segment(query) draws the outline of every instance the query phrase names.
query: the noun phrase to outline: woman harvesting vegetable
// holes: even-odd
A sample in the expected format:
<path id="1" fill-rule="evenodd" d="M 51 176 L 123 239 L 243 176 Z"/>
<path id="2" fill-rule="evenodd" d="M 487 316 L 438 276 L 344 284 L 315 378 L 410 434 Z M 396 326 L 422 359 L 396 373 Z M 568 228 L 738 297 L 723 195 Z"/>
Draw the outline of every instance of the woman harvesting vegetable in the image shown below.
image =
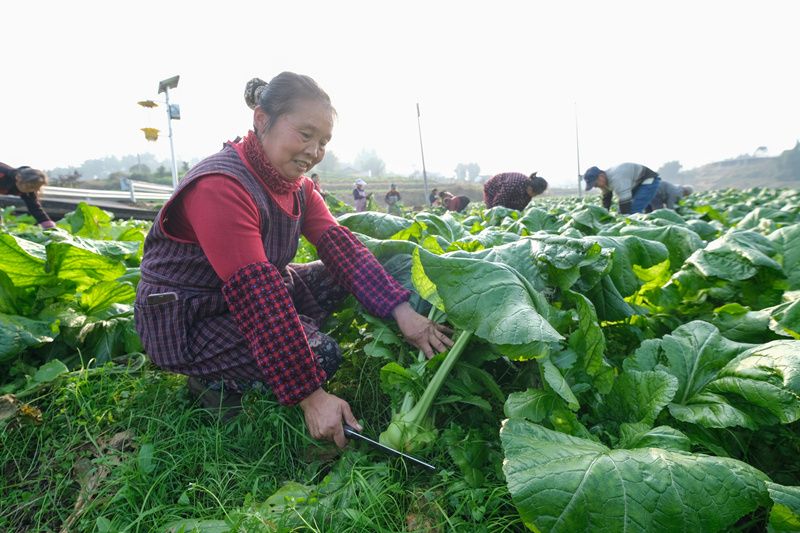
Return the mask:
<path id="1" fill-rule="evenodd" d="M 519 173 L 512 172 L 498 174 L 489 179 L 484 185 L 484 201 L 488 209 L 497 206 L 523 211 L 532 198 L 541 194 L 547 189 L 549 183 L 543 178 L 538 176 L 536 171 L 529 176 Z"/>
<path id="2" fill-rule="evenodd" d="M 38 190 L 47 183 L 47 176 L 43 171 L 24 166 L 15 168 L 0 162 L 0 194 L 18 195 L 25 203 L 30 215 L 34 217 L 39 225 L 44 228 L 52 228 L 56 225 L 45 212 L 38 198 Z"/>
<path id="3" fill-rule="evenodd" d="M 393 317 L 407 340 L 430 356 L 453 345 L 444 328 L 416 313 L 408 303 L 409 293 L 386 273 L 374 257 L 345 227 L 338 225 L 305 173 L 322 160 L 332 133 L 335 111 L 327 94 L 309 77 L 284 71 L 267 84 L 257 78 L 248 83 L 244 97 L 254 112 L 253 129 L 242 142 L 232 142 L 191 169 L 159 214 L 146 240 L 136 307 L 137 330 L 150 357 L 160 367 L 190 376 L 190 389 L 224 389 L 239 394 L 258 382 L 270 387 L 282 405 L 300 404 L 311 436 L 346 444 L 341 422 L 360 428 L 346 401 L 324 391 L 323 384 L 338 368 L 342 355 L 334 340 L 319 331 L 320 322 L 349 290 L 369 312 L 382 317 Z M 303 265 L 291 265 L 301 233 L 316 247 L 321 261 Z"/>

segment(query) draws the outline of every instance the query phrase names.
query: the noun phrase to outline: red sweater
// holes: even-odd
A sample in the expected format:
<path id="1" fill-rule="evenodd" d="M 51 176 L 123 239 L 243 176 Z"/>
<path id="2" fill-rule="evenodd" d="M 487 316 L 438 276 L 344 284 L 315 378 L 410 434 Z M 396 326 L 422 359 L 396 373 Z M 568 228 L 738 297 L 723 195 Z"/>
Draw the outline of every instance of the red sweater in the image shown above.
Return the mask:
<path id="1" fill-rule="evenodd" d="M 217 173 L 198 178 L 173 200 L 171 217 L 164 229 L 172 237 L 184 242 L 199 244 L 219 277 L 225 282 L 241 268 L 253 263 L 267 261 L 260 231 L 260 216 L 254 200 L 244 187 L 234 178 Z M 337 223 L 310 178 L 302 177 L 302 183 L 306 199 L 302 233 L 315 247 L 320 236 L 328 229 Z M 293 193 L 277 194 L 267 188 L 268 194 L 284 212 L 294 217 L 300 216 L 300 212 L 294 212 Z M 245 157 L 242 142 L 234 145 L 243 162 L 253 174 L 257 175 Z M 231 242 L 237 242 L 237 247 L 230 246 Z"/>

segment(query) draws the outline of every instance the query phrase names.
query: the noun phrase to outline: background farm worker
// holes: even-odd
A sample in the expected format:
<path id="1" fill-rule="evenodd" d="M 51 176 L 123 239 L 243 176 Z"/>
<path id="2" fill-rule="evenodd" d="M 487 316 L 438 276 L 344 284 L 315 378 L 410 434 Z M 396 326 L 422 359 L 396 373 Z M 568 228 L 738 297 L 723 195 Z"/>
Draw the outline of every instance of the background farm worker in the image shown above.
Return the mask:
<path id="1" fill-rule="evenodd" d="M 603 171 L 595 166 L 589 168 L 584 175 L 584 179 L 587 191 L 594 187 L 599 188 L 603 193 L 602 204 L 606 209 L 610 209 L 613 194 L 617 196 L 620 214 L 642 213 L 649 206 L 658 189 L 661 180 L 656 172 L 643 165 L 635 163 L 623 163 Z"/>
<path id="2" fill-rule="evenodd" d="M 254 386 L 271 388 L 281 405 L 301 405 L 311 437 L 334 440 L 340 447 L 346 445 L 342 422 L 361 428 L 346 401 L 325 391 L 324 385 L 341 364 L 341 350 L 332 338 L 319 331 L 319 324 L 349 291 L 372 315 L 394 319 L 405 338 L 430 357 L 452 345 L 448 329 L 416 313 L 408 302 L 411 293 L 400 285 L 346 227 L 339 225 L 305 173 L 322 160 L 332 133 L 335 111 L 327 94 L 310 77 L 283 71 L 268 84 L 256 78 L 248 82 L 244 98 L 253 111 L 253 130 L 240 142 L 229 142 L 221 151 L 201 161 L 190 170 L 158 214 L 145 242 L 135 309 L 136 328 L 151 360 L 161 368 L 189 376 L 189 391 L 200 392 L 200 401 L 207 406 L 226 399 L 238 400 L 244 391 Z M 289 264 L 296 252 L 301 234 L 316 246 L 321 261 L 305 264 Z"/>
<path id="3" fill-rule="evenodd" d="M 38 190 L 47 183 L 47 176 L 43 171 L 24 166 L 15 168 L 0 162 L 0 194 L 17 195 L 23 200 L 28 211 L 42 228 L 54 228 L 55 224 L 45 212 L 38 198 Z"/>
<path id="4" fill-rule="evenodd" d="M 470 199 L 466 196 L 455 196 L 446 190 L 439 193 L 440 202 L 447 210 L 459 212 L 463 211 L 470 202 Z"/>
<path id="5" fill-rule="evenodd" d="M 648 209 L 650 211 L 658 209 L 665 208 L 674 210 L 681 199 L 692 194 L 693 190 L 692 186 L 681 186 L 670 183 L 663 180 L 660 183 L 656 193 L 652 200 Z"/>
<path id="6" fill-rule="evenodd" d="M 318 174 L 316 173 L 312 173 L 311 175 L 311 179 L 313 183 L 315 190 L 319 193 L 323 195 L 325 194 L 321 186 L 320 178 Z"/>
<path id="7" fill-rule="evenodd" d="M 544 178 L 538 177 L 536 171 L 529 176 L 520 173 L 511 172 L 497 174 L 484 183 L 484 201 L 487 208 L 500 206 L 521 211 L 525 208 L 533 197 L 541 194 L 547 189 L 548 183 Z"/>
<path id="8" fill-rule="evenodd" d="M 364 188 L 366 182 L 362 179 L 357 179 L 354 184 L 353 195 L 356 211 L 361 212 L 366 211 L 367 199 L 367 194 Z"/>
<path id="9" fill-rule="evenodd" d="M 437 188 L 433 188 L 430 193 L 429 196 L 429 202 L 431 206 L 434 206 L 439 205 L 438 190 Z"/>
<path id="10" fill-rule="evenodd" d="M 399 203 L 401 200 L 401 196 L 397 189 L 396 184 L 390 184 L 390 191 L 386 193 L 385 197 L 385 201 L 388 206 L 388 212 L 392 214 L 400 215 L 402 212 Z"/>

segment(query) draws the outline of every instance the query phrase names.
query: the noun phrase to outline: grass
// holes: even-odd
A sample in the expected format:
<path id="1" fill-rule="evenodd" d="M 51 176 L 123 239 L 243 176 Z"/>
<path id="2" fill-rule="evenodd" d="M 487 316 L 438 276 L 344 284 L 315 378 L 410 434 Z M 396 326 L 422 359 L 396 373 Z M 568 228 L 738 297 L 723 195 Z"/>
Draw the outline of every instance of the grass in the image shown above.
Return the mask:
<path id="1" fill-rule="evenodd" d="M 492 477 L 479 488 L 469 487 L 442 444 L 424 457 L 441 467 L 434 475 L 407 468 L 403 463 L 354 444 L 340 455 L 331 444 L 316 442 L 307 435 L 300 409 L 280 407 L 272 398 L 254 393 L 245 396 L 245 411 L 231 422 L 222 422 L 218 414 L 198 408 L 189 397 L 184 377 L 166 373 L 147 365 L 136 372 L 120 373 L 109 368 L 80 372 L 28 402 L 42 411 L 42 422 L 18 418 L 0 429 L 0 503 L 0 531 L 152 532 L 169 530 L 168 525 L 182 522 L 187 531 L 227 531 L 232 527 L 244 531 L 524 531 L 502 480 Z M 372 435 L 376 436 L 389 419 L 388 402 L 380 390 L 378 375 L 382 360 L 351 356 L 330 387 L 349 401 Z M 286 498 L 286 490 L 303 486 L 298 498 Z"/>

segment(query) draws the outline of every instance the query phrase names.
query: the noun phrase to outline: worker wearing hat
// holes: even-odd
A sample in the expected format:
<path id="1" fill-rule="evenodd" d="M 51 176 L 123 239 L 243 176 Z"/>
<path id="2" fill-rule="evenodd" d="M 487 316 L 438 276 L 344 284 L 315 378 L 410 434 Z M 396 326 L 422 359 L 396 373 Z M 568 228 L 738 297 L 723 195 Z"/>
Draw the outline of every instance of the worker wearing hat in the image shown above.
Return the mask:
<path id="1" fill-rule="evenodd" d="M 589 190 L 595 187 L 603 191 L 603 207 L 610 209 L 613 195 L 617 196 L 620 214 L 627 214 L 644 212 L 657 192 L 661 179 L 656 172 L 643 165 L 634 163 L 623 163 L 616 166 L 603 170 L 595 166 L 589 168 L 584 174 L 585 190 Z"/>

